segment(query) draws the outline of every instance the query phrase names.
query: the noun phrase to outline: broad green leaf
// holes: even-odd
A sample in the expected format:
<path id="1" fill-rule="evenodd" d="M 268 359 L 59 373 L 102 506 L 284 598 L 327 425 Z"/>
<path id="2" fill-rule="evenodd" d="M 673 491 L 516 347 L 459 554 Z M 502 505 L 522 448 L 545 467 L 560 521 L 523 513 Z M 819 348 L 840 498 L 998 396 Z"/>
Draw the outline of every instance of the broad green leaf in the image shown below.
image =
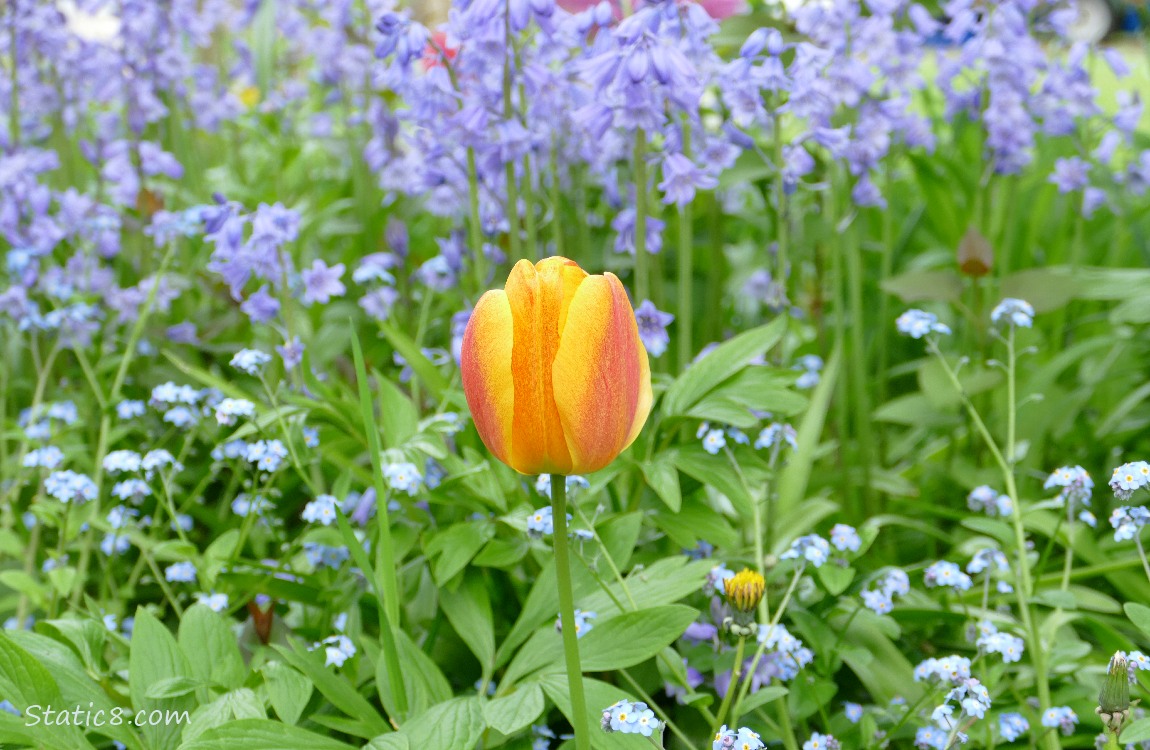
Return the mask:
<path id="1" fill-rule="evenodd" d="M 638 608 L 644 609 L 673 603 L 701 590 L 706 575 L 715 564 L 708 560 L 690 561 L 686 556 L 676 556 L 660 560 L 643 569 L 636 569 L 626 576 L 627 587 Z M 592 595 L 583 597 L 576 593 L 577 602 L 583 610 L 601 612 L 616 611 L 616 606 L 611 598 L 598 587 Z M 620 601 L 629 601 L 618 583 L 608 582 L 607 586 Z M 553 612 L 550 616 L 551 621 L 556 617 Z"/>
<path id="2" fill-rule="evenodd" d="M 212 701 L 199 707 L 192 713 L 183 730 L 184 746 L 213 729 L 237 720 L 254 719 L 266 719 L 266 712 L 262 702 L 253 691 L 247 688 L 243 688 L 223 694 Z"/>
<path id="3" fill-rule="evenodd" d="M 482 736 L 485 726 L 484 714 L 479 699 L 474 697 L 454 699 L 434 706 L 405 724 L 403 730 L 408 737 L 411 746 L 421 748 L 473 748 Z"/>
<path id="4" fill-rule="evenodd" d="M 350 681 L 324 665 L 322 653 L 316 652 L 308 652 L 299 641 L 293 641 L 290 648 L 279 646 L 272 646 L 287 662 L 308 677 L 315 686 L 332 704 L 336 708 L 345 714 L 358 720 L 370 731 L 370 735 L 380 734 L 388 730 L 388 725 L 373 706 L 365 699 Z"/>
<path id="5" fill-rule="evenodd" d="M 740 516 L 747 518 L 751 517 L 753 500 L 747 487 L 743 483 L 731 462 L 725 455 L 712 455 L 706 452 L 698 442 L 680 448 L 675 459 L 677 469 L 728 498 Z"/>
<path id="6" fill-rule="evenodd" d="M 1124 746 L 1130 744 L 1136 745 L 1139 743 L 1150 740 L 1150 718 L 1144 718 L 1132 722 L 1123 729 L 1119 738 L 1119 742 Z"/>
<path id="7" fill-rule="evenodd" d="M 629 612 L 616 616 L 598 625 L 579 639 L 582 666 L 585 671 L 603 671 L 624 668 L 638 664 L 654 656 L 681 636 L 686 628 L 698 615 L 698 610 L 680 605 L 667 605 Z"/>
<path id="8" fill-rule="evenodd" d="M 133 706 L 136 710 L 189 711 L 195 707 L 195 699 L 190 695 L 157 699 L 149 698 L 148 694 L 154 685 L 166 679 L 192 676 L 189 665 L 171 632 L 146 609 L 140 606 L 136 614 L 129 663 L 129 690 Z M 174 723 L 166 724 L 162 723 L 157 725 L 144 725 L 141 730 L 151 750 L 169 750 L 177 747 L 184 726 Z"/>
<path id="9" fill-rule="evenodd" d="M 94 680 L 87 669 L 72 650 L 52 639 L 34 632 L 13 629 L 6 634 L 51 674 L 57 685 L 65 705 L 91 706 L 92 713 L 104 711 L 104 716 L 109 716 L 118 703 L 114 703 L 102 686 Z M 126 745 L 131 750 L 142 750 L 143 746 L 134 728 L 125 723 L 118 725 L 106 725 L 101 733 Z M 3 741 L 0 737 L 0 747 Z"/>
<path id="10" fill-rule="evenodd" d="M 94 672 L 98 671 L 97 665 L 102 661 L 102 655 L 107 634 L 107 630 L 102 624 L 90 619 L 57 619 L 44 621 L 37 624 L 37 629 L 46 630 L 51 634 L 56 636 L 56 640 L 63 640 L 72 646 L 87 669 Z"/>
<path id="11" fill-rule="evenodd" d="M 659 452 L 651 461 L 638 462 L 647 483 L 670 510 L 678 513 L 682 504 L 682 498 L 678 471 L 675 465 L 677 450 L 671 449 Z"/>
<path id="12" fill-rule="evenodd" d="M 838 596 L 848 587 L 854 578 L 855 572 L 854 568 L 846 568 L 835 565 L 822 565 L 817 570 L 818 578 L 831 596 Z"/>
<path id="13" fill-rule="evenodd" d="M 1132 602 L 1128 602 L 1123 605 L 1124 611 L 1130 620 L 1146 637 L 1150 638 L 1150 607 L 1140 604 Z"/>
<path id="14" fill-rule="evenodd" d="M 153 699 L 170 698 L 187 695 L 205 684 L 200 680 L 184 676 L 160 679 L 147 690 L 147 697 Z"/>
<path id="15" fill-rule="evenodd" d="M 465 567 L 494 534 L 494 528 L 489 522 L 465 521 L 454 525 L 435 535 L 425 546 L 425 551 L 429 558 L 434 558 L 432 571 L 436 581 L 442 585 L 451 579 Z"/>
<path id="16" fill-rule="evenodd" d="M 904 302 L 909 303 L 925 301 L 952 302 L 959 300 L 964 289 L 962 279 L 953 271 L 912 270 L 882 281 L 881 286 L 884 291 L 898 297 Z"/>
<path id="17" fill-rule="evenodd" d="M 448 700 L 452 694 L 451 687 L 435 662 L 402 631 L 397 631 L 396 637 L 397 656 L 400 666 L 400 676 L 399 683 L 404 686 L 411 712 L 417 713 L 431 706 Z M 386 661 L 381 657 L 376 664 L 376 680 L 382 703 L 389 712 L 394 714 L 396 710 L 392 697 Z"/>
<path id="18" fill-rule="evenodd" d="M 234 633 L 221 616 L 203 604 L 195 604 L 185 612 L 179 627 L 178 640 L 189 665 L 191 675 L 202 682 L 211 682 L 228 689 L 235 689 L 243 685 L 247 672 Z M 204 700 L 207 696 L 201 692 L 200 699 Z"/>
<path id="19" fill-rule="evenodd" d="M 510 735 L 532 724 L 544 710 L 543 692 L 538 683 L 531 682 L 521 686 L 509 695 L 493 699 L 482 706 L 487 725 L 505 735 Z"/>
<path id="20" fill-rule="evenodd" d="M 313 686 L 310 680 L 298 671 L 280 661 L 271 661 L 264 664 L 261 670 L 271 705 L 278 717 L 287 724 L 297 724 L 313 693 Z"/>
<path id="21" fill-rule="evenodd" d="M 458 635 L 468 646 L 485 669 L 493 665 L 495 650 L 493 615 L 485 580 L 482 575 L 470 574 L 464 576 L 462 583 L 453 591 L 442 589 L 439 593 L 440 606 Z"/>
<path id="22" fill-rule="evenodd" d="M 48 706 L 63 707 L 64 703 L 60 690 L 49 671 L 4 633 L 0 631 L 0 690 L 15 707 L 22 713 L 23 717 L 8 725 L 7 730 L 18 738 L 15 742 L 59 750 L 92 749 L 91 745 L 75 726 L 48 726 L 43 723 Z"/>
<path id="23" fill-rule="evenodd" d="M 723 343 L 702 359 L 692 363 L 672 384 L 664 395 L 662 405 L 663 412 L 665 416 L 685 415 L 710 391 L 743 369 L 752 359 L 763 354 L 777 344 L 785 332 L 787 319 L 784 315 L 770 323 L 744 332 Z"/>
<path id="24" fill-rule="evenodd" d="M 583 681 L 585 697 L 589 714 L 588 720 L 592 726 L 591 743 L 595 750 L 635 750 L 635 737 L 618 733 L 604 733 L 596 729 L 603 709 L 622 699 L 635 700 L 634 694 L 628 689 L 585 677 Z M 562 672 L 554 672 L 542 676 L 539 681 L 544 691 L 564 716 L 570 720 L 572 716 L 570 693 L 567 675 Z"/>
<path id="25" fill-rule="evenodd" d="M 624 570 L 635 551 L 641 528 L 643 513 L 635 512 L 616 516 L 599 525 L 596 531 L 604 546 L 619 569 Z"/>
<path id="26" fill-rule="evenodd" d="M 195 739 L 180 746 L 180 750 L 252 750 L 355 750 L 352 746 L 300 728 L 265 719 L 244 719 L 230 722 L 207 731 Z"/>
<path id="27" fill-rule="evenodd" d="M 744 716 L 765 705 L 787 695 L 789 691 L 787 688 L 779 685 L 772 685 L 763 687 L 756 691 L 749 694 L 740 707 L 740 713 Z"/>
<path id="28" fill-rule="evenodd" d="M 372 739 L 369 743 L 364 746 L 363 750 L 410 750 L 410 744 L 406 735 L 401 732 L 395 732 L 387 734 L 381 735 Z"/>

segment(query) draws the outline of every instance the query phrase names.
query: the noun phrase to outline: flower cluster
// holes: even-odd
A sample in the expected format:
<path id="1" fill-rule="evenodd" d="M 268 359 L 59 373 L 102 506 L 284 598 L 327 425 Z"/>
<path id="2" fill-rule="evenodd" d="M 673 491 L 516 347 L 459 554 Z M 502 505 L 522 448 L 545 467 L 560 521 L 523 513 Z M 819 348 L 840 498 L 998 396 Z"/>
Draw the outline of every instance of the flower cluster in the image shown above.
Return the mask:
<path id="1" fill-rule="evenodd" d="M 602 710 L 601 728 L 605 732 L 619 732 L 625 734 L 638 734 L 648 737 L 662 728 L 661 722 L 655 718 L 653 710 L 649 708 L 647 704 L 642 702 L 631 702 L 624 699 Z"/>
<path id="2" fill-rule="evenodd" d="M 865 589 L 860 593 L 865 607 L 880 615 L 889 614 L 893 609 L 893 601 L 895 596 L 904 596 L 909 593 L 909 578 L 903 570 L 895 568 L 886 571 L 878 581 L 878 587 L 871 589 Z"/>
<path id="3" fill-rule="evenodd" d="M 585 612 L 580 609 L 574 609 L 574 623 L 577 638 L 581 638 L 593 628 L 593 624 L 589 621 L 597 618 L 597 613 L 592 611 Z M 558 632 L 562 633 L 562 626 L 561 617 L 557 617 L 555 627 Z"/>
<path id="4" fill-rule="evenodd" d="M 1009 496 L 998 492 L 987 485 L 981 485 L 971 490 L 967 497 L 967 505 L 971 511 L 984 513 L 990 517 L 1001 516 L 1009 516 L 1012 512 L 1013 503 Z"/>
<path id="5" fill-rule="evenodd" d="M 1116 498 L 1123 501 L 1128 500 L 1134 493 L 1150 484 L 1150 462 L 1142 461 L 1135 461 L 1126 463 L 1114 469 L 1109 485 Z"/>
<path id="6" fill-rule="evenodd" d="M 1080 722 L 1077 715 L 1069 706 L 1061 706 L 1048 709 L 1042 714 L 1041 725 L 1045 727 L 1060 729 L 1064 735 L 1068 735 L 1073 734 L 1075 726 Z"/>
<path id="7" fill-rule="evenodd" d="M 712 750 L 760 750 L 766 747 L 759 734 L 746 727 L 734 729 L 724 724 L 715 735 L 712 746 Z"/>
<path id="8" fill-rule="evenodd" d="M 915 339 L 920 339 L 931 334 L 948 335 L 952 332 L 948 326 L 940 322 L 935 314 L 916 309 L 912 309 L 903 313 L 896 321 L 896 327 L 899 333 Z"/>
<path id="9" fill-rule="evenodd" d="M 924 583 L 928 588 L 941 587 L 948 587 L 953 588 L 957 591 L 966 591 L 972 586 L 972 580 L 957 564 L 946 561 L 938 561 L 927 568 L 924 573 Z"/>
<path id="10" fill-rule="evenodd" d="M 796 539 L 787 550 L 780 555 L 780 559 L 796 559 L 805 561 L 818 568 L 829 559 L 830 545 L 827 540 L 815 534 L 809 534 Z"/>

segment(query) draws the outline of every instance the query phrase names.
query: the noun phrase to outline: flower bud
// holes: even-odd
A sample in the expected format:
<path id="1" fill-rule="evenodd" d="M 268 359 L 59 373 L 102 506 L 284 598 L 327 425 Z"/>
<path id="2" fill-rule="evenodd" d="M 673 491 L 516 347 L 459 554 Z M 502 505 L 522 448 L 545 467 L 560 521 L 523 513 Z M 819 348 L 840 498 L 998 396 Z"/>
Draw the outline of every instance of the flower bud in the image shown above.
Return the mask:
<path id="1" fill-rule="evenodd" d="M 743 570 L 724 581 L 724 587 L 727 598 L 736 611 L 743 613 L 751 613 L 757 608 L 763 596 L 765 588 L 765 580 L 761 574 L 745 568 Z"/>
<path id="2" fill-rule="evenodd" d="M 957 249 L 957 262 L 962 273 L 974 277 L 981 277 L 989 273 L 993 265 L 993 250 L 989 242 L 975 227 L 971 226 L 966 232 L 960 242 Z"/>
<path id="3" fill-rule="evenodd" d="M 1099 695 L 1099 705 L 1096 711 L 1106 728 L 1117 735 L 1129 715 L 1130 700 L 1128 662 L 1123 652 L 1116 652 L 1110 661 Z"/>

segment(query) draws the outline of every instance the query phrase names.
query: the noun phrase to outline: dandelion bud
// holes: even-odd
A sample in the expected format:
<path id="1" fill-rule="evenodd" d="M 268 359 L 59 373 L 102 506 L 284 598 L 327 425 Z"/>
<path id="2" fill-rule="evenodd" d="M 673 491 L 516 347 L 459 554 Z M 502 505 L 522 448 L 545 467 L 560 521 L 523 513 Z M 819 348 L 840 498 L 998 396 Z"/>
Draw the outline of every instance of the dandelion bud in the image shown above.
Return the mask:
<path id="1" fill-rule="evenodd" d="M 745 568 L 743 570 L 724 581 L 724 588 L 728 600 L 737 611 L 743 613 L 751 613 L 757 608 L 763 596 L 765 588 L 765 580 L 761 574 Z"/>
<path id="2" fill-rule="evenodd" d="M 1130 700 L 1128 662 L 1123 652 L 1116 652 L 1110 661 L 1099 695 L 1099 705 L 1096 711 L 1106 728 L 1117 735 L 1129 715 Z"/>
<path id="3" fill-rule="evenodd" d="M 975 277 L 984 276 L 990 272 L 993 264 L 993 250 L 989 242 L 975 227 L 971 226 L 961 240 L 957 249 L 957 261 L 960 269 L 964 274 Z"/>

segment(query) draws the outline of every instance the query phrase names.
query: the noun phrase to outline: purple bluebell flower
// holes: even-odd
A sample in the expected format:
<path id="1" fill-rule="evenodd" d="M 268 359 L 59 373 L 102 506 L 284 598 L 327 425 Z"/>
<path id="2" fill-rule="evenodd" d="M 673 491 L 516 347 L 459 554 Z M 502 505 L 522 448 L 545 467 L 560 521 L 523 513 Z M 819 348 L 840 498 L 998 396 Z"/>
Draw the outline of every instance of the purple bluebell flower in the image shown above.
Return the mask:
<path id="1" fill-rule="evenodd" d="M 311 268 L 303 270 L 300 275 L 304 288 L 302 300 L 305 304 L 317 303 L 322 304 L 327 304 L 331 298 L 341 296 L 347 291 L 340 278 L 346 269 L 342 262 L 329 267 L 322 259 L 315 259 L 312 264 Z"/>

